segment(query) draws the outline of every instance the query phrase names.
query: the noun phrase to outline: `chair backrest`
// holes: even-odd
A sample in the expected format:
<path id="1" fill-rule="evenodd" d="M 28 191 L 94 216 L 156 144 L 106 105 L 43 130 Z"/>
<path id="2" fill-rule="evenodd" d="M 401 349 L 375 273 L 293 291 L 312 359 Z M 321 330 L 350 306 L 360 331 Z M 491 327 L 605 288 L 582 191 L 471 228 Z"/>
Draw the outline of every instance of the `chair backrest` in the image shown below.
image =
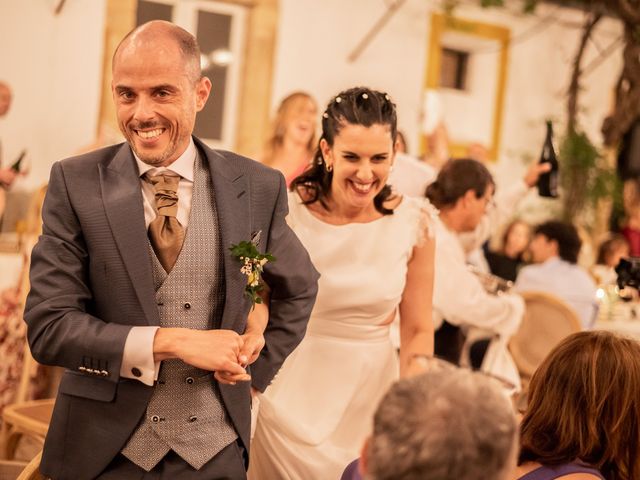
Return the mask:
<path id="1" fill-rule="evenodd" d="M 39 467 L 41 462 L 42 452 L 40 452 L 33 458 L 19 475 L 16 480 L 47 480 L 39 471 Z"/>
<path id="2" fill-rule="evenodd" d="M 20 474 L 28 464 L 25 462 L 9 460 L 0 460 L 0 480 L 16 480 Z"/>
<path id="3" fill-rule="evenodd" d="M 29 207 L 25 217 L 25 224 L 21 247 L 24 258 L 23 269 L 19 282 L 19 288 L 22 306 L 26 305 L 26 299 L 30 288 L 29 279 L 31 252 L 42 232 L 42 208 L 48 185 L 44 185 L 33 192 Z M 21 376 L 14 402 L 21 403 L 29 400 L 31 380 L 37 376 L 39 366 L 32 356 L 29 345 L 25 343 Z M 51 378 L 47 379 L 46 391 L 41 393 L 47 398 L 55 396 L 63 369 L 53 367 L 48 369 Z"/>
<path id="4" fill-rule="evenodd" d="M 520 373 L 523 378 L 530 378 L 539 365 L 553 348 L 566 337 L 581 330 L 581 324 L 577 313 L 562 300 L 548 293 L 542 292 L 519 292 L 523 298 L 526 306 L 524 318 L 517 332 L 510 340 L 509 348 Z"/>

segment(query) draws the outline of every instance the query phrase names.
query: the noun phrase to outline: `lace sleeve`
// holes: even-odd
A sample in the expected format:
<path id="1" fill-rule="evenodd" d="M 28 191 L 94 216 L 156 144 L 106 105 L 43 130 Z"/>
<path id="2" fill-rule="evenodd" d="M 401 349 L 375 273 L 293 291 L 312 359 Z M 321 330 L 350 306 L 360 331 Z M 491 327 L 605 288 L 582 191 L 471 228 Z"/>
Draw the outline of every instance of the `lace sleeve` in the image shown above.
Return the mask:
<path id="1" fill-rule="evenodd" d="M 416 246 L 423 246 L 427 239 L 433 239 L 435 235 L 434 225 L 435 221 L 439 214 L 439 210 L 435 207 L 426 199 L 420 199 L 418 207 L 419 208 L 416 241 Z"/>

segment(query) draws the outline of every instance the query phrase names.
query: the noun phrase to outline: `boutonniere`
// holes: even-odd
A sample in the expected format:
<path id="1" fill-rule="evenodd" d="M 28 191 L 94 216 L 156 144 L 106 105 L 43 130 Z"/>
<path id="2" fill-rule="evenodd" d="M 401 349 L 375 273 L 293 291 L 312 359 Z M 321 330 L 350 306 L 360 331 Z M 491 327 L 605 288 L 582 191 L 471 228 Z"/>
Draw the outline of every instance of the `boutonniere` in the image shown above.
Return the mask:
<path id="1" fill-rule="evenodd" d="M 231 253 L 241 264 L 240 272 L 247 277 L 247 282 L 245 288 L 245 293 L 250 299 L 252 303 L 252 308 L 257 304 L 263 303 L 259 293 L 264 287 L 261 276 L 265 265 L 269 262 L 277 259 L 268 252 L 261 254 L 257 247 L 259 243 L 261 231 L 253 235 L 251 241 L 242 241 L 230 247 Z"/>

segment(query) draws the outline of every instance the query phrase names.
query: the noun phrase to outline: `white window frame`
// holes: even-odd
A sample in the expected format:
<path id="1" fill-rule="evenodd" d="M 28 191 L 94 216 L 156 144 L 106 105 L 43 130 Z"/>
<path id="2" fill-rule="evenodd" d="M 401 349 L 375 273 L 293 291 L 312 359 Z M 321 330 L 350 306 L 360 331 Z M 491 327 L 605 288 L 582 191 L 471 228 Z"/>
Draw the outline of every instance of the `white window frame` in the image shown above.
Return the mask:
<path id="1" fill-rule="evenodd" d="M 197 31 L 198 11 L 204 11 L 231 16 L 231 23 L 229 49 L 232 53 L 234 60 L 227 68 L 227 79 L 224 92 L 224 108 L 222 126 L 222 139 L 201 138 L 211 148 L 233 149 L 236 141 L 236 131 L 238 116 L 239 95 L 241 88 L 241 81 L 242 65 L 244 60 L 247 14 L 247 7 L 234 3 L 212 0 L 144 0 L 152 3 L 165 4 L 173 6 L 173 13 L 172 22 L 188 31 L 197 37 Z M 211 79 L 213 84 L 211 95 L 221 94 L 216 90 L 215 79 Z"/>

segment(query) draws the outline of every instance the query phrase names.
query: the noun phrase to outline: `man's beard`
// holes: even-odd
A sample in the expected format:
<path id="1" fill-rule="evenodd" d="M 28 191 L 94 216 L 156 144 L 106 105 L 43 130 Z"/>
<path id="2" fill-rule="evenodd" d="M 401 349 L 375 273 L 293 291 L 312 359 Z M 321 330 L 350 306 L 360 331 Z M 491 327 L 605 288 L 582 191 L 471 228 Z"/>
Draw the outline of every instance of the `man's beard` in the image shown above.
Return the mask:
<path id="1" fill-rule="evenodd" d="M 135 154 L 141 161 L 148 165 L 155 167 L 160 166 L 175 153 L 177 144 L 172 137 L 170 138 L 165 150 L 156 154 L 150 154 L 139 151 L 136 146 L 136 138 L 138 135 L 135 130 L 143 130 L 161 128 L 166 131 L 161 134 L 163 135 L 169 131 L 169 129 L 163 125 L 155 121 L 151 122 L 141 122 L 135 125 L 121 126 L 121 130 Z"/>
<path id="2" fill-rule="evenodd" d="M 134 152 L 139 159 L 144 163 L 151 166 L 156 167 L 163 165 L 169 157 L 170 158 L 174 153 L 175 151 L 175 144 L 170 143 L 164 151 L 159 153 L 155 155 L 151 155 L 138 151 L 135 145 L 135 142 L 129 142 L 129 143 Z"/>

